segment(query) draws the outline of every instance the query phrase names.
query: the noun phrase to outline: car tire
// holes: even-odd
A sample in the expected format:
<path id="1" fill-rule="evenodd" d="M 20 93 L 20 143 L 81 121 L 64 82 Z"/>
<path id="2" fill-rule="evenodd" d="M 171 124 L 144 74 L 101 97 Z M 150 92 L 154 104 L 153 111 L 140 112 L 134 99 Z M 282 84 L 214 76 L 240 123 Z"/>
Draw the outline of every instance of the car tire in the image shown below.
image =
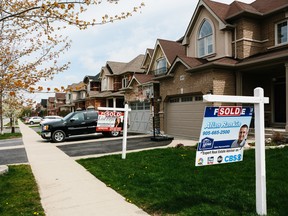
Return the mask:
<path id="1" fill-rule="evenodd" d="M 65 131 L 60 130 L 56 130 L 58 131 L 53 132 L 52 137 L 51 137 L 53 142 L 63 142 L 65 140 L 66 136 L 64 132 Z"/>
<path id="2" fill-rule="evenodd" d="M 32 121 L 28 123 L 31 125 L 33 125 L 35 123 Z"/>
<path id="3" fill-rule="evenodd" d="M 120 135 L 120 131 L 112 131 L 108 133 L 110 134 L 109 135 L 112 137 L 118 137 Z"/>

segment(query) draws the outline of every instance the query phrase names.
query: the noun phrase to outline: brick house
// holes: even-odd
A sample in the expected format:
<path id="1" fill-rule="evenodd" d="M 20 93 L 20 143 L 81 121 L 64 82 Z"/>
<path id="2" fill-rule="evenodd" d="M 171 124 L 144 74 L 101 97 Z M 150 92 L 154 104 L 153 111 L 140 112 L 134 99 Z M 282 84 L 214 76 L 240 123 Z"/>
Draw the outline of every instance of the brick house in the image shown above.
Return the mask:
<path id="1" fill-rule="evenodd" d="M 124 107 L 125 100 L 124 95 L 126 89 L 128 85 L 134 74 L 141 74 L 145 72 L 141 67 L 142 62 L 145 55 L 139 55 L 133 59 L 129 63 L 119 62 L 107 61 L 106 65 L 102 68 L 99 75 L 99 79 L 101 82 L 101 92 L 96 93 L 93 97 L 101 102 L 101 106 L 112 107 Z"/>
<path id="2" fill-rule="evenodd" d="M 65 98 L 65 103 L 66 104 L 62 105 L 62 109 L 66 110 L 68 113 L 74 111 L 78 109 L 86 109 L 85 104 L 86 96 L 87 94 L 86 89 L 86 85 L 81 81 L 81 82 L 72 84 L 67 86 L 67 90 Z"/>
<path id="3" fill-rule="evenodd" d="M 47 114 L 50 115 L 56 115 L 56 108 L 55 101 L 55 97 L 48 97 L 47 104 Z"/>
<path id="4" fill-rule="evenodd" d="M 288 80 L 288 4 L 287 0 L 256 0 L 250 4 L 234 1 L 229 5 L 209 0 L 200 0 L 184 35 L 177 43 L 183 46 L 184 52 L 173 50 L 174 56 L 169 60 L 170 49 L 163 50 L 160 41 L 156 44 L 151 62 L 148 69 L 148 73 L 155 71 L 155 80 L 159 81 L 161 98 L 160 109 L 161 130 L 168 134 L 186 137 L 199 137 L 204 107 L 211 104 L 203 103 L 202 96 L 208 92 L 219 95 L 253 95 L 254 88 L 262 87 L 266 96 L 270 98 L 270 104 L 265 105 L 265 117 L 266 127 L 287 127 L 288 104 L 288 88 L 286 84 Z M 158 70 L 161 65 L 166 65 L 166 70 Z"/>
<path id="5" fill-rule="evenodd" d="M 83 80 L 83 82 L 86 86 L 86 91 L 87 93 L 85 102 L 85 106 L 86 108 L 90 107 L 94 107 L 95 108 L 100 106 L 104 106 L 105 102 L 105 99 L 103 98 L 97 97 L 101 91 L 101 81 L 99 77 L 100 75 L 100 73 L 95 76 L 85 76 Z"/>

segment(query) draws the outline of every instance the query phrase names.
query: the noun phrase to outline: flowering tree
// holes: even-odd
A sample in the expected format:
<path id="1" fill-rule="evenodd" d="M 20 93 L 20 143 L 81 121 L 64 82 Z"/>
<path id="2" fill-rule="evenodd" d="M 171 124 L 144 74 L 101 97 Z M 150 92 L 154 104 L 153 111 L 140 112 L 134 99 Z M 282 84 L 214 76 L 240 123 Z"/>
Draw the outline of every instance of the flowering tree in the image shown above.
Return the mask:
<path id="1" fill-rule="evenodd" d="M 137 12 L 145 4 L 141 3 L 138 7 L 134 7 L 132 11 L 114 15 L 103 15 L 99 21 L 97 19 L 87 20 L 83 19 L 86 11 L 102 3 L 102 0 L 78 0 L 76 1 L 62 0 L 0 0 L 0 101 L 1 132 L 3 130 L 2 113 L 2 106 L 3 96 L 8 95 L 13 96 L 20 90 L 32 92 L 39 91 L 43 91 L 42 87 L 34 88 L 35 84 L 42 79 L 51 79 L 56 74 L 65 70 L 69 67 L 69 62 L 60 64 L 57 59 L 70 48 L 71 42 L 68 38 L 61 35 L 61 31 L 69 25 L 75 26 L 82 30 L 92 26 L 105 24 L 117 20 L 124 19 L 132 15 L 133 12 Z M 105 0 L 106 3 L 116 4 L 121 0 Z"/>

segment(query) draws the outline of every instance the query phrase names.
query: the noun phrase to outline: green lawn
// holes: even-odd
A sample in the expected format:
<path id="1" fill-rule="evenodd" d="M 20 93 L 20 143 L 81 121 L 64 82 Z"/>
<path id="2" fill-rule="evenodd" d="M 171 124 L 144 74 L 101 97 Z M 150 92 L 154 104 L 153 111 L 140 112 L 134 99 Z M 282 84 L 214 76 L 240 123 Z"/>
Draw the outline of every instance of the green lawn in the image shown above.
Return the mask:
<path id="1" fill-rule="evenodd" d="M 0 134 L 0 140 L 8 139 L 17 138 L 18 138 L 22 137 L 22 134 L 20 133 L 6 133 L 2 134 L 4 135 Z"/>
<path id="2" fill-rule="evenodd" d="M 0 216 L 20 216 L 45 215 L 44 211 L 41 205 L 37 186 L 33 175 L 29 165 L 17 165 L 13 166 L 9 166 L 9 172 L 3 175 L 0 175 Z"/>
<path id="3" fill-rule="evenodd" d="M 88 169 L 91 173 L 124 196 L 130 202 L 134 203 L 152 215 L 245 215 L 256 215 L 255 174 L 255 150 L 248 150 L 244 152 L 244 161 L 236 163 L 199 167 L 195 167 L 195 149 L 187 147 L 183 148 L 176 148 L 160 149 L 128 154 L 126 159 L 122 161 L 121 156 L 117 155 L 107 156 L 99 158 L 78 160 L 78 162 Z M 288 215 L 288 208 L 286 207 L 288 202 L 288 147 L 282 149 L 266 150 L 267 196 L 267 207 L 269 216 Z"/>

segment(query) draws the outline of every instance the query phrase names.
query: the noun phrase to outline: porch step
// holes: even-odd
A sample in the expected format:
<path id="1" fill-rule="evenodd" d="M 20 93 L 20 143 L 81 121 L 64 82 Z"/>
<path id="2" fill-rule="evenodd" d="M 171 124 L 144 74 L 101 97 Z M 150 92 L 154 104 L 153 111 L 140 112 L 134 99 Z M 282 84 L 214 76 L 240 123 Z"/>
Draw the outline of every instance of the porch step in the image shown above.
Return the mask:
<path id="1" fill-rule="evenodd" d="M 279 136 L 283 136 L 286 139 L 288 139 L 288 132 L 284 131 L 286 130 L 282 128 L 265 128 L 265 138 L 272 138 L 275 133 L 279 134 Z M 249 130 L 248 139 L 251 138 L 255 137 L 255 130 L 254 128 L 250 128 Z"/>

